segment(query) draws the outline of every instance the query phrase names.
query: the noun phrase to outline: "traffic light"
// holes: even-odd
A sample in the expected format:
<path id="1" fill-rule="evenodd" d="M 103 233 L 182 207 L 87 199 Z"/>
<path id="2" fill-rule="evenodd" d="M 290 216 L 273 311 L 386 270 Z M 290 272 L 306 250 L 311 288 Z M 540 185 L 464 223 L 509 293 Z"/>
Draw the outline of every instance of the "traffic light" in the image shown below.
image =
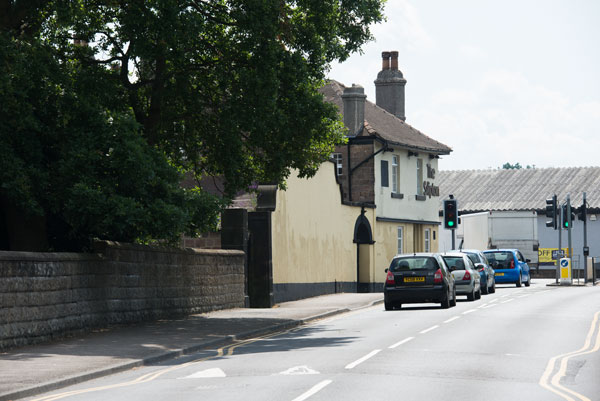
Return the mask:
<path id="1" fill-rule="evenodd" d="M 578 219 L 585 222 L 587 214 L 586 202 L 584 201 L 578 210 Z"/>
<path id="2" fill-rule="evenodd" d="M 565 230 L 569 228 L 569 222 L 567 210 L 567 203 L 566 203 L 562 205 L 562 226 Z M 571 224 L 573 224 L 575 219 L 574 210 L 574 208 L 571 208 Z"/>
<path id="3" fill-rule="evenodd" d="M 554 229 L 558 229 L 558 222 L 559 218 L 558 213 L 557 196 L 553 194 L 553 197 L 549 199 L 546 199 L 546 216 L 552 220 L 546 220 L 546 227 L 551 227 Z"/>
<path id="4" fill-rule="evenodd" d="M 456 229 L 458 225 L 457 199 L 448 199 L 444 201 L 444 228 L 449 229 Z"/>

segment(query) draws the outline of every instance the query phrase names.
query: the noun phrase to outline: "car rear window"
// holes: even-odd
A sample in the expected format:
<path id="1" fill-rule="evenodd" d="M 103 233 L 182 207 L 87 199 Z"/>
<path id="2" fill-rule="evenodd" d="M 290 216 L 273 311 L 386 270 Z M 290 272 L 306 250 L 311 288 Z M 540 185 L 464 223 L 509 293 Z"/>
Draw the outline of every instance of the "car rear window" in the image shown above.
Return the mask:
<path id="1" fill-rule="evenodd" d="M 512 252 L 504 251 L 498 251 L 496 252 L 486 252 L 485 255 L 490 265 L 494 266 L 494 268 L 499 269 L 506 269 L 510 267 L 510 262 L 514 260 Z"/>
<path id="2" fill-rule="evenodd" d="M 456 270 L 465 270 L 465 265 L 464 261 L 462 257 L 454 256 L 443 256 L 444 259 L 449 268 Z"/>
<path id="3" fill-rule="evenodd" d="M 433 257 L 429 257 L 423 256 L 424 257 L 415 256 L 413 257 L 406 257 L 396 258 L 392 260 L 389 270 L 393 272 L 398 271 L 423 270 L 437 270 L 439 267 L 437 260 Z"/>
<path id="4" fill-rule="evenodd" d="M 468 253 L 467 255 L 471 261 L 475 264 L 480 263 L 480 261 L 478 255 L 473 253 Z"/>

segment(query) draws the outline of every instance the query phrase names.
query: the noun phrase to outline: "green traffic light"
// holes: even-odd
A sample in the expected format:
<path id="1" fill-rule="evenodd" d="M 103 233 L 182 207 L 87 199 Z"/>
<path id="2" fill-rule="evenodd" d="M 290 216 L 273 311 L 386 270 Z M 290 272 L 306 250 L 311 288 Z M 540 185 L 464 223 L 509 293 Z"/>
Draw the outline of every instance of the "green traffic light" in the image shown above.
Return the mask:
<path id="1" fill-rule="evenodd" d="M 450 227 L 454 226 L 454 222 L 453 221 L 449 221 L 448 223 L 448 227 L 449 225 Z"/>

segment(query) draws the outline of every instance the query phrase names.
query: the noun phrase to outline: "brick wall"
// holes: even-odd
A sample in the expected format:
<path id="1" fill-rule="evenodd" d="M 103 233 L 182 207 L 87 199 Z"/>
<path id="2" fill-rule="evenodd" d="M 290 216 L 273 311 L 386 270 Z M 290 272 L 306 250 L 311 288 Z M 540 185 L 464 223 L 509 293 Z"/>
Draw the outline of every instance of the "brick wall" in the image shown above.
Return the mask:
<path id="1" fill-rule="evenodd" d="M 189 314 L 244 306 L 244 252 L 225 250 L 174 249 L 102 242 L 98 244 L 98 254 L 7 252 L 0 252 L 0 349 L 4 349 L 51 340 L 75 332 L 82 332 L 111 325 L 183 316 Z"/>
<path id="2" fill-rule="evenodd" d="M 213 249 L 221 249 L 221 231 L 217 232 L 212 232 L 204 233 L 199 237 L 193 238 L 187 237 L 183 237 L 182 242 L 182 247 L 185 248 Z"/>
<path id="3" fill-rule="evenodd" d="M 371 158 L 355 170 L 352 174 L 352 202 L 358 202 L 375 203 L 374 187 L 375 173 L 374 158 Z M 363 161 L 370 157 L 374 152 L 372 144 L 352 144 L 350 148 L 351 168 L 353 168 Z M 348 155 L 346 145 L 336 147 L 336 152 L 341 153 L 342 157 L 343 170 L 343 174 L 338 176 L 338 180 L 342 187 L 344 196 L 344 201 L 349 201 L 349 196 L 348 175 L 349 171 L 348 164 Z"/>

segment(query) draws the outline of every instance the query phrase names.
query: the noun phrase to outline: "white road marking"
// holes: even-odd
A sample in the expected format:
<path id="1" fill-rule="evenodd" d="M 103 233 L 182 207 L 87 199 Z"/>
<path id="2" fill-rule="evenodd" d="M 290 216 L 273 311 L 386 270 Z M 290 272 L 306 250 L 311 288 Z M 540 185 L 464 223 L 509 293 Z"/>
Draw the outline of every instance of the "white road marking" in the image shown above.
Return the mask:
<path id="1" fill-rule="evenodd" d="M 420 334 L 424 334 L 428 332 L 438 328 L 439 326 L 440 325 L 435 325 L 431 327 L 420 332 Z"/>
<path id="2" fill-rule="evenodd" d="M 470 309 L 472 310 L 468 310 L 462 313 L 463 315 L 475 312 L 478 310 L 476 309 Z"/>
<path id="3" fill-rule="evenodd" d="M 485 303 L 480 306 L 477 308 L 483 308 L 489 304 Z"/>
<path id="4" fill-rule="evenodd" d="M 455 316 L 443 322 L 444 323 L 449 323 L 460 318 L 460 316 Z"/>
<path id="5" fill-rule="evenodd" d="M 409 337 L 396 343 L 388 347 L 388 348 L 393 349 L 397 347 L 414 339 L 416 337 Z"/>
<path id="6" fill-rule="evenodd" d="M 382 350 L 375 350 L 370 353 L 359 359 L 345 366 L 345 369 L 352 369 L 361 363 L 367 360 L 375 355 L 381 351 Z"/>
<path id="7" fill-rule="evenodd" d="M 197 372 L 191 375 L 184 377 L 179 378 L 181 379 L 187 379 L 208 378 L 221 378 L 226 377 L 226 375 L 224 371 L 218 368 L 211 368 L 213 369 L 209 369 Z"/>
<path id="8" fill-rule="evenodd" d="M 540 294 L 551 291 L 552 290 L 542 290 L 544 291 L 539 291 L 534 294 Z"/>
<path id="9" fill-rule="evenodd" d="M 309 374 L 313 375 L 315 374 L 319 374 L 321 373 L 317 371 L 312 369 L 305 365 L 301 366 L 293 367 L 285 371 L 278 373 L 281 375 L 305 375 Z"/>
<path id="10" fill-rule="evenodd" d="M 312 387 L 312 388 L 303 394 L 291 401 L 302 401 L 307 399 L 318 392 L 331 383 L 332 383 L 332 380 L 325 380 Z"/>
<path id="11" fill-rule="evenodd" d="M 521 295 L 516 298 L 522 298 L 530 296 L 532 294 L 523 294 L 525 295 Z"/>
<path id="12" fill-rule="evenodd" d="M 487 310 L 487 308 L 491 308 L 499 305 L 495 303 L 493 304 L 491 304 L 485 307 Z"/>
<path id="13" fill-rule="evenodd" d="M 596 325 L 599 320 L 600 314 L 599 310 L 595 315 L 583 346 L 579 350 L 559 355 L 551 358 L 548 363 L 546 368 L 542 376 L 539 381 L 539 385 L 569 401 L 575 401 L 568 394 L 572 395 L 577 399 L 583 401 L 591 401 L 589 398 L 565 387 L 560 382 L 561 378 L 565 376 L 568 362 L 571 357 L 584 355 L 596 352 L 600 349 L 600 324 L 598 324 L 598 333 L 595 341 L 595 345 L 592 344 L 594 332 L 596 331 Z M 547 382 L 554 369 L 557 360 L 560 360 L 559 369 L 552 378 L 551 383 Z"/>
<path id="14" fill-rule="evenodd" d="M 500 300 L 497 298 L 493 299 L 489 301 L 490 304 L 496 302 Z"/>
<path id="15" fill-rule="evenodd" d="M 507 299 L 507 300 L 500 302 L 503 304 L 514 301 L 514 298 L 510 298 L 512 299 Z"/>

